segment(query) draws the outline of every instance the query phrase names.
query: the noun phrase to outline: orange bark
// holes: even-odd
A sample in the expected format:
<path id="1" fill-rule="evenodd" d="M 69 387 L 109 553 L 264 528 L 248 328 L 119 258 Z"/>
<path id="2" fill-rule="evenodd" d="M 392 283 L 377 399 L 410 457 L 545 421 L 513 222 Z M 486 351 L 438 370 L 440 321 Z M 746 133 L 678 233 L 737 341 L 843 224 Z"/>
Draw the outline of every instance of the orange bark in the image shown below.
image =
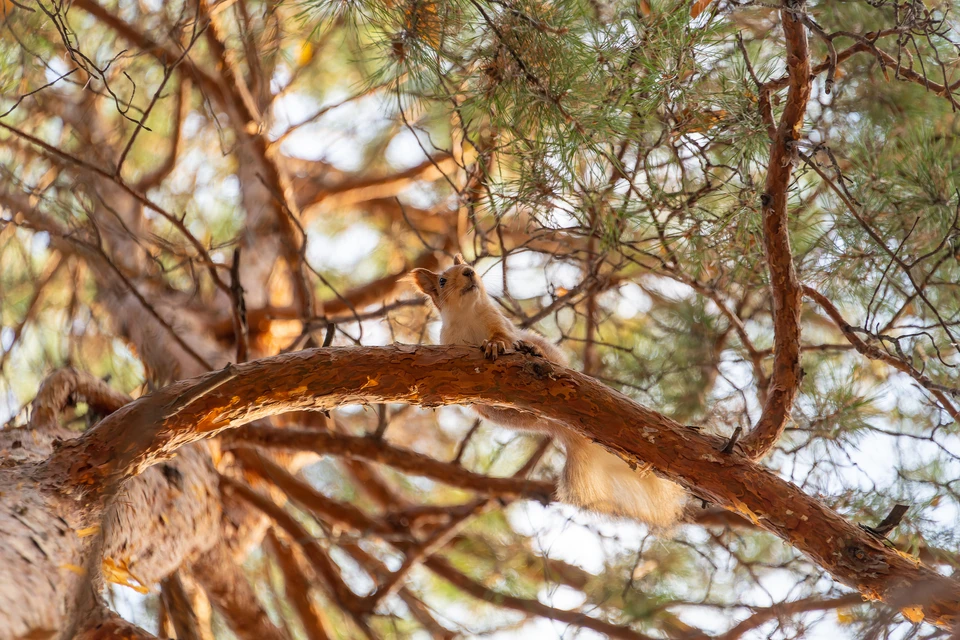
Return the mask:
<path id="1" fill-rule="evenodd" d="M 284 576 L 285 588 L 285 593 L 296 611 L 308 640 L 327 640 L 330 636 L 326 628 L 327 623 L 324 617 L 310 598 L 310 583 L 302 570 L 301 563 L 297 560 L 295 549 L 279 539 L 273 529 L 269 529 L 267 536 L 267 544 Z"/>
<path id="2" fill-rule="evenodd" d="M 899 607 L 916 607 L 926 620 L 952 627 L 960 610 L 960 583 L 938 574 L 907 555 L 890 548 L 798 488 L 736 452 L 722 454 L 723 440 L 688 428 L 635 402 L 590 378 L 535 357 L 508 355 L 491 364 L 475 348 L 397 346 L 306 350 L 238 365 L 232 374 L 215 373 L 177 383 L 126 406 L 80 438 L 61 447 L 50 460 L 47 473 L 73 486 L 110 487 L 172 454 L 178 447 L 272 414 L 305 409 L 326 410 L 342 404 L 400 402 L 431 406 L 473 403 L 495 404 L 525 409 L 563 422 L 634 463 L 650 463 L 656 472 L 708 500 L 740 514 L 796 547 L 842 582 L 856 588 L 868 599 L 880 599 Z"/>
<path id="3" fill-rule="evenodd" d="M 795 152 L 793 146 L 799 138 L 810 93 L 811 68 L 805 26 L 793 12 L 782 10 L 781 17 L 786 43 L 789 84 L 787 100 L 771 149 L 763 203 L 764 244 L 770 279 L 775 335 L 775 344 L 773 368 L 766 400 L 762 413 L 754 429 L 740 441 L 741 449 L 754 459 L 761 458 L 775 445 L 782 433 L 797 395 L 802 375 L 800 364 L 800 329 L 801 291 L 793 261 L 789 238 L 787 200 Z"/>

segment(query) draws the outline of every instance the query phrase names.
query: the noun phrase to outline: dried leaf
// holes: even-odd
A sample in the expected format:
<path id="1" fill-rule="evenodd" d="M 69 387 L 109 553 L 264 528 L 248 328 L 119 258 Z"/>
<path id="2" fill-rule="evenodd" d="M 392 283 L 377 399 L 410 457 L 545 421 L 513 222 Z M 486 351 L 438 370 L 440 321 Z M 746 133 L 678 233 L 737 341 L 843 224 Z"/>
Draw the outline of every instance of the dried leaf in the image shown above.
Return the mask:
<path id="1" fill-rule="evenodd" d="M 110 558 L 104 558 L 102 565 L 104 578 L 109 582 L 126 586 L 142 594 L 149 593 L 149 588 L 144 585 L 142 580 L 138 578 L 132 573 L 124 560 L 117 562 Z"/>
<path id="2" fill-rule="evenodd" d="M 900 611 L 905 618 L 914 623 L 919 623 L 923 621 L 924 615 L 921 607 L 917 606 L 903 607 Z"/>
<path id="3" fill-rule="evenodd" d="M 690 13 L 690 17 L 694 19 L 698 17 L 707 7 L 711 2 L 713 0 L 696 0 L 696 1 L 691 8 Z"/>
<path id="4" fill-rule="evenodd" d="M 918 567 L 922 564 L 919 557 L 913 555 L 895 548 L 893 550 L 896 554 L 905 559 L 913 563 Z"/>

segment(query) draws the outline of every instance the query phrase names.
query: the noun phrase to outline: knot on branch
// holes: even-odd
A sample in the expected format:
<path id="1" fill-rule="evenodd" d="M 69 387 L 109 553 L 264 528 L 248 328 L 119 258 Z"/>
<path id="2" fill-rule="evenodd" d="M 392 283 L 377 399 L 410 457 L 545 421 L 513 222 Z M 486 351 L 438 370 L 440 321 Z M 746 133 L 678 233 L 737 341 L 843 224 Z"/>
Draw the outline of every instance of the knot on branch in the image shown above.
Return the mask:
<path id="1" fill-rule="evenodd" d="M 860 542 L 852 541 L 844 546 L 843 553 L 840 563 L 845 565 L 857 572 L 884 572 L 889 570 L 889 565 L 877 554 L 871 549 Z"/>
<path id="2" fill-rule="evenodd" d="M 553 367 L 544 362 L 535 362 L 530 365 L 530 371 L 538 380 L 542 380 L 546 378 L 553 378 Z"/>
<path id="3" fill-rule="evenodd" d="M 540 359 L 526 364 L 525 367 L 536 379 L 541 380 L 554 378 L 554 370 L 548 361 Z"/>

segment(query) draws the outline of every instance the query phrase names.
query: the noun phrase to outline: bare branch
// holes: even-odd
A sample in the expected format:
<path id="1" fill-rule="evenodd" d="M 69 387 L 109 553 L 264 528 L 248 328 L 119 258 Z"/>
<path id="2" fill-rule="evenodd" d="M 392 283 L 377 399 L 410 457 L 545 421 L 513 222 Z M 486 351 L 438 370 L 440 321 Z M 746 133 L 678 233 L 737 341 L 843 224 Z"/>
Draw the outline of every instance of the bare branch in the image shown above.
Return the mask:
<path id="1" fill-rule="evenodd" d="M 933 395 L 944 409 L 955 421 L 960 422 L 960 412 L 948 398 L 944 392 L 927 376 L 916 369 L 909 363 L 895 356 L 884 351 L 877 346 L 868 344 L 861 339 L 829 299 L 811 287 L 803 286 L 803 293 L 816 302 L 836 324 L 844 336 L 857 351 L 870 359 L 884 362 L 894 368 L 910 376 Z"/>
<path id="2" fill-rule="evenodd" d="M 770 153 L 765 191 L 762 197 L 764 241 L 772 297 L 775 335 L 774 363 L 767 396 L 762 413 L 755 426 L 740 442 L 741 449 L 754 459 L 763 457 L 776 443 L 784 429 L 798 391 L 802 373 L 800 366 L 800 327 L 801 293 L 789 240 L 788 194 L 796 144 L 800 138 L 810 92 L 810 60 L 805 26 L 793 11 L 803 11 L 803 1 L 791 4 L 795 10 L 782 9 L 780 16 L 785 35 L 789 86 L 787 99 Z"/>

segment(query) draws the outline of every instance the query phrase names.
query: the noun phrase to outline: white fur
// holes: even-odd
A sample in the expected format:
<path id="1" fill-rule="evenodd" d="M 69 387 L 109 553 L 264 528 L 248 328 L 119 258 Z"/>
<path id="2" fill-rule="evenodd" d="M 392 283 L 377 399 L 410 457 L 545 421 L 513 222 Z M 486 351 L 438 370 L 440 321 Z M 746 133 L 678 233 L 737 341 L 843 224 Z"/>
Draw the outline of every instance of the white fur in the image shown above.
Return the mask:
<path id="1" fill-rule="evenodd" d="M 578 437 L 566 439 L 567 460 L 563 478 L 558 491 L 560 499 L 584 508 L 633 518 L 659 528 L 667 527 L 675 523 L 681 515 L 685 493 L 679 485 L 658 477 L 648 470 L 634 470 L 624 461 L 600 446 Z"/>
<path id="2" fill-rule="evenodd" d="M 586 509 L 634 518 L 657 528 L 667 527 L 679 519 L 686 494 L 679 485 L 658 477 L 648 470 L 634 470 L 622 459 L 577 434 L 561 423 L 543 419 L 532 413 L 509 408 L 479 406 L 475 409 L 482 416 L 504 427 L 549 434 L 564 442 L 567 458 L 558 493 L 560 499 Z M 512 348 L 518 340 L 537 347 L 550 362 L 567 365 L 566 356 L 561 350 L 538 334 L 517 329 L 500 311 L 487 295 L 478 276 L 464 276 L 464 270 L 471 269 L 460 261 L 441 275 L 419 270 L 417 283 L 434 301 L 440 311 L 442 322 L 441 343 L 480 346 L 492 339 L 503 340 L 506 348 Z M 430 290 L 440 277 L 446 278 L 444 287 Z"/>

